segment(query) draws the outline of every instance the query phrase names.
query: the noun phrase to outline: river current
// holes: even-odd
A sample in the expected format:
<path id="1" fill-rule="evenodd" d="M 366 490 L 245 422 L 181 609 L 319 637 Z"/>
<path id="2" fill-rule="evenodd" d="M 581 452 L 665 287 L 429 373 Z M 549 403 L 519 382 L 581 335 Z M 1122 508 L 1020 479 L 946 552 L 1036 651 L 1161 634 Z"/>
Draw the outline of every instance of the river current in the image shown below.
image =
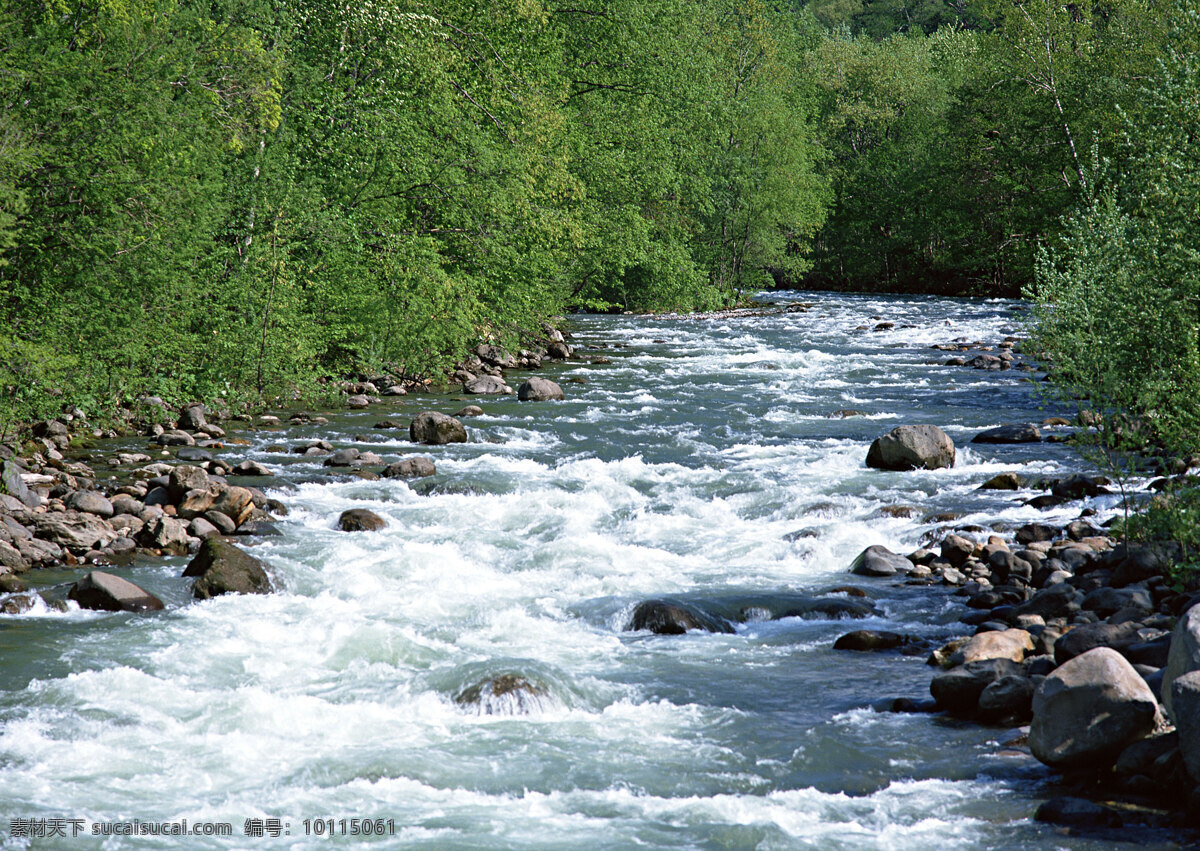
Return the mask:
<path id="1" fill-rule="evenodd" d="M 873 712 L 869 704 L 885 697 L 927 698 L 931 670 L 922 657 L 834 652 L 832 641 L 853 628 L 885 629 L 939 640 L 963 633 L 961 600 L 946 591 L 847 576 L 853 556 L 872 543 L 907 553 L 948 523 L 985 525 L 1074 518 L 1080 503 L 1045 512 L 1021 505 L 1033 492 L 979 491 L 979 484 L 1000 471 L 1059 476 L 1083 466 L 1066 445 L 985 446 L 968 443 L 982 428 L 1063 414 L 1037 397 L 1030 373 L 949 367 L 931 345 L 958 340 L 994 342 L 1021 331 L 1022 306 L 1012 302 L 815 294 L 769 297 L 813 304 L 809 311 L 712 318 L 572 317 L 568 325 L 583 359 L 540 372 L 562 383 L 566 402 L 521 404 L 513 398 L 444 396 L 397 399 L 317 425 L 251 432 L 252 447 L 231 447 L 228 458 L 253 457 L 277 471 L 268 490 L 290 508 L 277 536 L 253 542 L 253 552 L 269 564 L 278 594 L 192 602 L 179 558 L 113 569 L 165 599 L 169 611 L 149 616 L 41 610 L 0 620 L 0 818 L 230 822 L 234 838 L 141 838 L 137 847 L 260 848 L 317 844 L 315 820 L 386 819 L 385 836 L 356 837 L 385 847 L 520 848 L 718 847 L 887 849 L 1113 847 L 1109 842 L 1067 837 L 1031 819 L 1039 801 L 1056 794 L 1051 773 L 1007 742 L 1013 733 L 928 715 Z M 939 424 L 959 445 L 953 469 L 892 474 L 864 467 L 868 442 L 902 422 Z M 408 482 L 334 477 L 316 460 L 276 451 L 314 437 L 377 452 L 389 462 L 414 453 L 435 459 L 437 476 Z M 637 602 L 666 596 L 726 613 L 757 612 L 730 634 L 653 635 L 625 630 Z M 371 425 L 431 408 L 451 414 L 470 401 L 486 412 L 467 421 L 469 443 L 421 448 Z M 770 617 L 796 599 L 848 584 L 864 587 L 881 613 L 864 621 Z M 456 699 L 473 684 L 506 673 L 540 684 L 538 694 L 462 706 Z M 336 532 L 340 512 L 367 507 L 388 520 L 382 532 Z M 33 847 L 129 847 L 129 839 L 32 839 Z M 285 830 L 278 838 L 244 836 L 247 820 Z M 67 570 L 40 581 L 72 581 Z M 846 408 L 866 416 L 830 418 Z"/>

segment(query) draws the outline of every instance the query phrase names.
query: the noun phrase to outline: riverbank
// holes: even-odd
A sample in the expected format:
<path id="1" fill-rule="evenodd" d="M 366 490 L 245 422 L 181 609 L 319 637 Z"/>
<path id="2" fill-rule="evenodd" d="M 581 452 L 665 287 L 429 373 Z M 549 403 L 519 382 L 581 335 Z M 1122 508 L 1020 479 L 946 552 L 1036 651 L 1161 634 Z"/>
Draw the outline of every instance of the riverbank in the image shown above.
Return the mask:
<path id="1" fill-rule="evenodd" d="M 798 417 L 779 417 L 776 405 L 758 409 L 745 388 L 701 398 L 689 405 L 672 396 L 668 387 L 685 385 L 689 393 L 703 393 L 708 382 L 748 379 L 767 387 L 777 386 L 790 371 L 844 367 L 847 355 L 831 361 L 814 348 L 792 352 L 751 342 L 739 316 L 710 319 L 628 320 L 616 336 L 598 318 L 581 327 L 580 357 L 548 373 L 566 392 L 566 402 L 528 403 L 506 395 L 390 398 L 365 408 L 326 412 L 326 423 L 277 411 L 278 422 L 246 423 L 223 421 L 215 427 L 227 430 L 224 448 L 155 445 L 152 452 L 142 441 L 129 441 L 104 456 L 116 460 L 139 449 L 152 459 L 167 451 L 175 473 L 177 498 L 172 496 L 171 472 L 163 486 L 177 522 L 192 521 L 179 511 L 190 491 L 208 492 L 208 486 L 183 489 L 178 468 L 218 464 L 205 470 L 207 477 L 222 476 L 229 487 L 250 490 L 250 504 L 263 515 L 245 516 L 242 525 L 260 523 L 259 534 L 238 541 L 266 563 L 273 579 L 287 591 L 274 602 L 244 603 L 228 598 L 196 606 L 187 603 L 192 580 L 179 576 L 194 558 L 183 555 L 139 562 L 138 568 L 109 568 L 154 593 L 187 622 L 241 612 L 305 609 L 309 632 L 328 641 L 341 629 L 365 630 L 393 648 L 407 635 L 419 636 L 421 654 L 452 652 L 440 642 L 450 628 L 471 650 L 464 660 L 455 648 L 449 665 L 435 666 L 426 682 L 419 662 L 397 661 L 395 648 L 375 662 L 381 683 L 396 678 L 418 699 L 419 713 L 454 726 L 457 735 L 472 741 L 477 733 L 460 725 L 473 716 L 469 706 L 532 710 L 528 723 L 554 738 L 555 745 L 584 759 L 578 742 L 571 746 L 556 732 L 560 723 L 621 729 L 623 713 L 651 725 L 650 714 L 696 713 L 703 723 L 692 735 L 712 736 L 729 724 L 732 741 L 747 740 L 742 724 L 761 730 L 768 716 L 751 701 L 765 701 L 789 679 L 780 665 L 801 666 L 805 678 L 818 676 L 797 653 L 814 657 L 814 665 L 846 667 L 847 652 L 832 650 L 833 640 L 850 626 L 839 618 L 856 609 L 868 612 L 861 625 L 875 632 L 917 636 L 922 655 L 855 656 L 845 687 L 832 702 L 807 707 L 805 698 L 789 699 L 788 715 L 818 729 L 831 718 L 854 718 L 854 724 L 910 724 L 904 717 L 872 714 L 869 723 L 852 708 L 895 689 L 897 682 L 923 683 L 914 691 L 900 690 L 905 700 L 918 701 L 931 676 L 921 659 L 953 637 L 972 632 L 956 620 L 962 613 L 955 590 L 984 594 L 982 565 L 995 577 L 995 568 L 971 547 L 971 555 L 954 565 L 966 546 L 947 552 L 946 533 L 953 531 L 965 539 L 994 533 L 1006 540 L 1035 517 L 1046 517 L 1045 525 L 1063 529 L 1069 516 L 1094 507 L 1105 513 L 1103 493 L 1038 507 L 1001 508 L 1002 500 L 1027 502 L 1044 493 L 1033 490 L 1030 472 L 1044 467 L 1034 454 L 1066 452 L 1062 444 L 969 444 L 969 436 L 987 430 L 969 423 L 955 434 L 962 456 L 956 469 L 910 473 L 863 470 L 868 435 L 884 433 L 893 423 L 878 419 L 890 404 L 886 389 L 873 397 L 825 388 L 820 410 L 803 416 L 805 435 L 800 443 L 788 434 Z M 820 297 L 808 308 L 753 318 L 755 322 L 810 323 L 802 328 L 837 327 L 858 345 L 872 345 L 875 359 L 891 351 L 905 352 L 912 371 L 946 376 L 935 394 L 945 394 L 948 381 L 968 380 L 976 397 L 1021 375 L 1018 370 L 946 367 L 943 354 L 930 350 L 928 342 L 889 349 L 906 336 L 931 333 L 892 311 L 851 302 L 850 309 Z M 731 631 L 711 634 L 690 633 L 672 638 L 652 638 L 645 632 L 629 631 L 642 604 L 655 599 L 673 600 L 730 622 Z M 902 543 L 930 533 L 924 564 L 908 561 L 898 587 L 895 579 L 833 578 L 847 569 L 854 553 L 875 540 L 903 553 Z M 880 797 L 879 786 L 923 775 L 920 761 L 901 767 L 867 769 L 867 777 L 893 778 L 879 781 L 823 780 L 810 774 L 776 775 L 769 781 L 775 789 L 858 789 L 864 806 Z M 475 417 L 461 416 L 469 441 L 435 446 L 412 444 L 406 429 L 423 407 L 454 415 L 475 402 L 483 413 Z M 146 616 L 106 616 L 110 621 L 79 621 L 74 613 L 57 622 L 69 631 L 90 623 L 89 629 L 124 629 L 129 638 L 112 636 L 118 644 L 136 639 L 136 634 L 165 628 Z M 646 659 L 633 696 L 622 699 L 626 687 L 596 664 L 603 659 Z M 693 772 L 699 770 L 715 790 L 722 788 L 721 775 L 753 765 L 689 752 Z M 699 665 L 709 666 L 738 688 L 719 700 L 729 701 L 730 710 L 700 709 L 719 686 L 687 681 L 701 676 Z M 387 525 L 376 532 L 347 533 L 336 529 L 343 513 L 360 508 L 372 512 Z M 419 478 L 370 480 L 390 466 L 424 457 L 433 462 L 436 474 Z M 691 330 L 705 325 L 713 339 L 706 347 L 725 346 L 729 354 L 717 370 Z M 975 491 L 978 485 L 1007 471 L 1016 472 L 1017 491 Z M 686 425 L 650 426 L 646 409 L 667 405 Z M 788 771 L 801 771 L 817 757 L 816 743 L 809 742 L 804 760 L 770 751 Z M 954 751 L 965 767 L 974 759 L 951 743 L 963 734 L 935 728 L 929 738 Z M 803 479 L 855 481 L 809 497 L 796 487 Z M 1001 349 L 1003 335 L 940 331 L 938 346 L 963 335 Z M 403 608 L 393 627 L 385 609 L 370 609 L 371 617 L 362 621 L 359 607 L 375 605 L 373 587 L 386 589 L 378 605 Z M 317 662 L 320 677 L 340 682 L 347 675 L 344 664 L 332 658 L 327 665 Z M 955 770 L 930 750 L 921 759 L 931 764 L 932 777 L 953 777 Z M 386 771 L 426 776 L 401 754 L 393 754 Z M 756 661 L 746 672 L 717 663 L 730 652 Z M 1014 567 L 1042 548 L 1037 546 L 1009 547 Z M 914 727 L 879 728 L 890 742 L 913 736 Z M 510 769 L 547 793 L 556 786 L 529 777 L 519 763 Z M 1081 542 L 1048 546 L 1043 556 L 1059 558 Z M 826 567 L 812 579 L 801 579 L 800 568 L 814 561 Z M 646 788 L 656 788 L 648 763 L 635 771 Z M 340 452 L 356 455 L 348 466 L 324 466 Z M 871 359 L 851 353 L 849 368 L 866 370 Z M 810 473 L 787 458 L 798 449 L 812 466 Z M 688 370 L 686 384 L 678 376 L 683 359 L 690 358 L 701 364 Z M 795 731 L 785 736 L 775 731 L 763 741 L 797 742 Z M 702 453 L 715 461 L 697 465 L 686 453 Z M 215 439 L 193 422 L 192 438 Z M 828 686 L 807 678 L 809 693 L 819 693 Z M 673 747 L 682 748 L 686 740 L 663 730 Z M 868 381 L 878 381 L 897 367 L 888 364 Z M 835 590 L 841 586 L 858 587 L 866 598 Z M 213 458 L 183 458 L 190 450 L 208 452 Z M 964 579 L 962 586 L 944 583 L 956 571 Z M 338 654 L 360 655 L 332 639 Z M 809 372 L 803 384 L 830 382 Z M 950 604 L 944 623 L 938 613 L 942 599 Z M 429 695 L 444 695 L 450 715 Z M 89 460 L 93 471 L 110 472 L 95 458 Z M 270 513 L 273 498 L 290 511 Z M 57 495 L 67 516 L 70 493 Z M 554 647 L 539 642 L 546 631 L 554 636 Z M 130 665 L 128 653 L 112 651 L 123 665 Z M 1043 426 L 1050 434 L 1066 431 L 1066 426 Z M 843 727 L 840 739 L 863 735 Z M 257 464 L 275 475 L 252 475 Z M 195 638 L 203 641 L 204 629 L 197 621 Z M 554 600 L 544 615 L 539 600 Z M 955 504 L 959 520 L 945 518 Z M 25 614 L 53 621 L 55 614 Z M 997 461 L 989 461 L 982 452 L 997 452 Z M 612 766 L 603 773 L 615 777 L 622 774 Z M 938 802 L 940 792 L 930 789 L 927 796 Z M 858 763 L 846 769 L 862 773 L 865 767 Z M 277 536 L 267 532 L 273 515 Z M 753 674 L 767 664 L 772 674 Z M 251 671 L 259 671 L 259 663 L 247 660 Z M 308 661 L 293 673 L 297 675 L 314 663 Z M 654 749 L 658 764 L 668 756 Z M 716 758 L 711 776 L 704 765 Z M 372 693 L 370 701 L 392 701 Z M 502 649 L 495 648 L 496 636 L 502 634 Z M 390 419 L 391 427 L 371 428 Z M 74 568 L 72 583 L 84 571 Z M 156 668 L 156 677 L 173 677 Z M 579 527 L 577 516 L 591 518 Z M 974 832 L 968 820 L 960 829 Z M 781 498 L 771 496 L 770 481 Z M 292 543 L 312 537 L 313 544 Z M 682 523 L 688 534 L 677 538 Z M 36 489 L 50 484 L 30 481 Z M 352 778 L 359 771 L 346 764 Z M 520 677 L 532 687 L 522 690 Z M 669 797 L 664 788 L 653 795 Z M 251 489 L 262 485 L 261 497 Z M 122 495 L 109 493 L 110 503 Z M 397 722 L 380 720 L 385 727 Z"/>

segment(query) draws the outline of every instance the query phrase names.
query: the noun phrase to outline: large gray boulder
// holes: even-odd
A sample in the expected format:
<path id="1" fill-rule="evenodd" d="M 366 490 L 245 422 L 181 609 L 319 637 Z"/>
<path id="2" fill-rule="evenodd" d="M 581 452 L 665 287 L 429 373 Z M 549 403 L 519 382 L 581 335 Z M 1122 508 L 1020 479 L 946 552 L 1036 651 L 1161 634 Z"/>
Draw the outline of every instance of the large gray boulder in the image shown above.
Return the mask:
<path id="1" fill-rule="evenodd" d="M 73 510 L 91 514 L 107 519 L 114 515 L 114 506 L 101 492 L 89 490 L 82 490 L 71 494 L 66 501 L 66 507 Z"/>
<path id="2" fill-rule="evenodd" d="M 195 558 L 188 565 L 182 576 L 196 578 L 193 588 L 193 596 L 199 599 L 206 599 L 228 593 L 251 594 L 264 594 L 272 592 L 270 581 L 260 560 L 246 553 L 233 544 L 219 537 L 210 537 L 204 540 Z"/>
<path id="3" fill-rule="evenodd" d="M 905 556 L 895 553 L 880 545 L 876 545 L 865 548 L 855 559 L 850 566 L 850 572 L 858 575 L 880 577 L 892 576 L 901 571 L 906 571 L 912 567 L 912 563 Z"/>
<path id="4" fill-rule="evenodd" d="M 1200 671 L 1192 671 L 1175 678 L 1170 687 L 1174 722 L 1178 731 L 1180 749 L 1187 771 L 1194 781 L 1200 783 Z"/>
<path id="5" fill-rule="evenodd" d="M 436 474 L 436 467 L 432 459 L 417 456 L 400 459 L 401 460 L 388 465 L 380 472 L 383 478 L 416 478 L 432 476 Z"/>
<path id="6" fill-rule="evenodd" d="M 1091 650 L 1066 662 L 1045 678 L 1035 694 L 1029 743 L 1034 756 L 1047 765 L 1060 770 L 1095 770 L 1110 767 L 1127 745 L 1150 734 L 1158 723 L 1158 703 L 1150 688 L 1129 662 L 1113 649 L 1104 647 Z"/>
<path id="7" fill-rule="evenodd" d="M 514 391 L 502 378 L 486 375 L 470 379 L 463 384 L 464 391 L 470 394 L 483 395 L 512 395 Z"/>
<path id="8" fill-rule="evenodd" d="M 940 428 L 930 425 L 901 425 L 871 443 L 866 460 L 867 467 L 889 470 L 936 469 L 953 466 L 955 459 L 955 448 L 953 442 Z"/>
<path id="9" fill-rule="evenodd" d="M 87 574 L 76 582 L 68 593 L 68 598 L 78 603 L 81 608 L 94 610 L 140 612 L 161 610 L 165 607 L 160 599 L 127 580 L 105 572 L 94 571 Z"/>
<path id="10" fill-rule="evenodd" d="M 30 508 L 37 508 L 41 503 L 41 498 L 27 487 L 21 476 L 21 468 L 14 463 L 7 461 L 0 462 L 0 493 L 17 499 L 24 505 Z"/>
<path id="11" fill-rule="evenodd" d="M 146 523 L 139 534 L 139 539 L 144 545 L 157 548 L 175 555 L 185 555 L 188 549 L 189 539 L 187 521 L 163 514 L 156 516 Z"/>
<path id="12" fill-rule="evenodd" d="M 168 479 L 167 490 L 172 503 L 178 503 L 186 493 L 193 490 L 206 491 L 210 485 L 210 479 L 207 471 L 200 467 L 190 464 L 183 464 L 175 467 L 170 471 Z"/>
<path id="13" fill-rule="evenodd" d="M 182 430 L 193 431 L 198 431 L 203 429 L 207 425 L 205 416 L 206 412 L 205 406 L 201 404 L 193 404 L 183 408 L 177 423 L 178 428 Z"/>
<path id="14" fill-rule="evenodd" d="M 980 696 L 990 684 L 1004 677 L 1019 676 L 1023 673 L 1020 665 L 1006 659 L 990 659 L 971 662 L 933 676 L 930 685 L 930 691 L 939 708 L 958 715 L 969 715 L 977 712 Z"/>
<path id="15" fill-rule="evenodd" d="M 418 414 L 412 421 L 410 425 L 410 439 L 414 442 L 423 444 L 438 445 L 468 441 L 465 428 L 459 420 L 444 414 L 432 411 L 426 411 Z"/>
<path id="16" fill-rule="evenodd" d="M 84 551 L 95 548 L 100 548 L 112 542 L 118 536 L 112 526 L 96 515 L 73 511 L 33 514 L 31 518 L 36 537 L 71 550 Z"/>
<path id="17" fill-rule="evenodd" d="M 1163 704 L 1167 715 L 1174 723 L 1172 684 L 1177 678 L 1196 671 L 1200 671 L 1200 606 L 1193 606 L 1180 617 L 1173 632 L 1168 660 L 1163 673 L 1162 692 Z"/>
<path id="18" fill-rule="evenodd" d="M 561 400 L 565 399 L 562 388 L 556 382 L 540 377 L 532 377 L 518 386 L 517 395 L 519 401 L 542 401 Z"/>

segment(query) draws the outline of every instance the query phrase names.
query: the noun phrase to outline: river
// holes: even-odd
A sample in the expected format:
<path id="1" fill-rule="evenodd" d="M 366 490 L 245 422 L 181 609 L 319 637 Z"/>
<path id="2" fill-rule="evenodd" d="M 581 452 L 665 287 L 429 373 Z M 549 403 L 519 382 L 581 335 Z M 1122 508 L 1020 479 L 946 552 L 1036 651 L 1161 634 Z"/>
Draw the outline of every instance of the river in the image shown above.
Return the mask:
<path id="1" fill-rule="evenodd" d="M 1001 471 L 1058 476 L 1083 466 L 1065 445 L 971 446 L 969 439 L 982 428 L 1063 414 L 1037 397 L 1028 373 L 941 366 L 947 355 L 929 347 L 959 338 L 994 342 L 1021 331 L 1022 306 L 1011 302 L 815 294 L 769 297 L 813 304 L 809 311 L 719 318 L 573 317 L 568 324 L 581 355 L 611 363 L 571 363 L 544 370 L 567 391 L 565 403 L 519 403 L 514 398 L 410 397 L 331 417 L 330 424 L 258 431 L 227 457 L 253 457 L 278 471 L 270 491 L 290 507 L 277 536 L 252 547 L 270 566 L 279 594 L 192 602 L 179 558 L 115 569 L 165 599 L 169 611 L 149 616 L 40 610 L 0 621 L 0 818 L 230 822 L 235 838 L 143 838 L 137 847 L 287 847 L 317 843 L 318 819 L 383 819 L 380 847 L 555 848 L 689 847 L 832 848 L 1109 848 L 1112 843 L 1065 836 L 1031 819 L 1038 802 L 1055 794 L 1050 772 L 1007 742 L 1013 731 L 959 723 L 937 715 L 873 713 L 870 702 L 890 696 L 927 697 L 931 670 L 922 656 L 834 652 L 831 643 L 850 628 L 886 629 L 939 640 L 967 631 L 956 619 L 965 609 L 948 591 L 847 576 L 847 565 L 868 544 L 910 552 L 953 511 L 956 525 L 1073 519 L 1080 504 L 1044 512 L 1020 505 L 1032 492 L 979 491 L 978 484 Z M 318 436 L 395 459 L 415 452 L 435 459 L 438 475 L 413 482 L 335 478 L 316 461 L 276 450 Z M 939 424 L 959 445 L 955 468 L 894 474 L 864 467 L 868 442 L 902 422 Z M 666 595 L 749 618 L 732 633 L 655 636 L 625 630 L 637 602 Z M 425 407 L 451 413 L 470 401 L 486 412 L 468 420 L 468 444 L 416 448 L 399 433 L 371 429 L 383 417 L 404 420 Z M 866 589 L 881 613 L 864 621 L 768 617 L 798 598 L 850 583 Z M 473 684 L 502 673 L 539 683 L 539 694 L 465 707 L 454 699 Z M 340 511 L 368 507 L 389 521 L 383 532 L 347 534 L 333 528 Z M 127 839 L 32 840 L 34 847 L 127 847 Z M 246 837 L 263 823 L 281 836 Z M 842 408 L 867 415 L 831 419 Z"/>

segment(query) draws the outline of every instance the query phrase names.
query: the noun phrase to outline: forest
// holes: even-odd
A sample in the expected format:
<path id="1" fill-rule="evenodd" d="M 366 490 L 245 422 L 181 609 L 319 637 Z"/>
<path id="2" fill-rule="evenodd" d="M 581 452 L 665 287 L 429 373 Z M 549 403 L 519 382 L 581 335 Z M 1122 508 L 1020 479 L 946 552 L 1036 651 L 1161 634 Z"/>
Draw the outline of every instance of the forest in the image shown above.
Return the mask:
<path id="1" fill-rule="evenodd" d="M 728 305 L 767 286 L 1036 298 L 1036 339 L 1069 392 L 1144 413 L 1165 433 L 1194 433 L 1200 342 L 1197 0 L 1115 0 L 1086 4 L 1030 0 L 660 0 L 449 0 L 346 3 L 322 0 L 0 0 L 0 427 L 52 414 L 68 399 L 98 418 L 149 393 L 173 401 L 224 399 L 229 404 L 310 392 L 322 378 L 386 371 L 412 377 L 438 374 L 478 340 L 508 342 L 565 310 L 686 311 Z"/>

